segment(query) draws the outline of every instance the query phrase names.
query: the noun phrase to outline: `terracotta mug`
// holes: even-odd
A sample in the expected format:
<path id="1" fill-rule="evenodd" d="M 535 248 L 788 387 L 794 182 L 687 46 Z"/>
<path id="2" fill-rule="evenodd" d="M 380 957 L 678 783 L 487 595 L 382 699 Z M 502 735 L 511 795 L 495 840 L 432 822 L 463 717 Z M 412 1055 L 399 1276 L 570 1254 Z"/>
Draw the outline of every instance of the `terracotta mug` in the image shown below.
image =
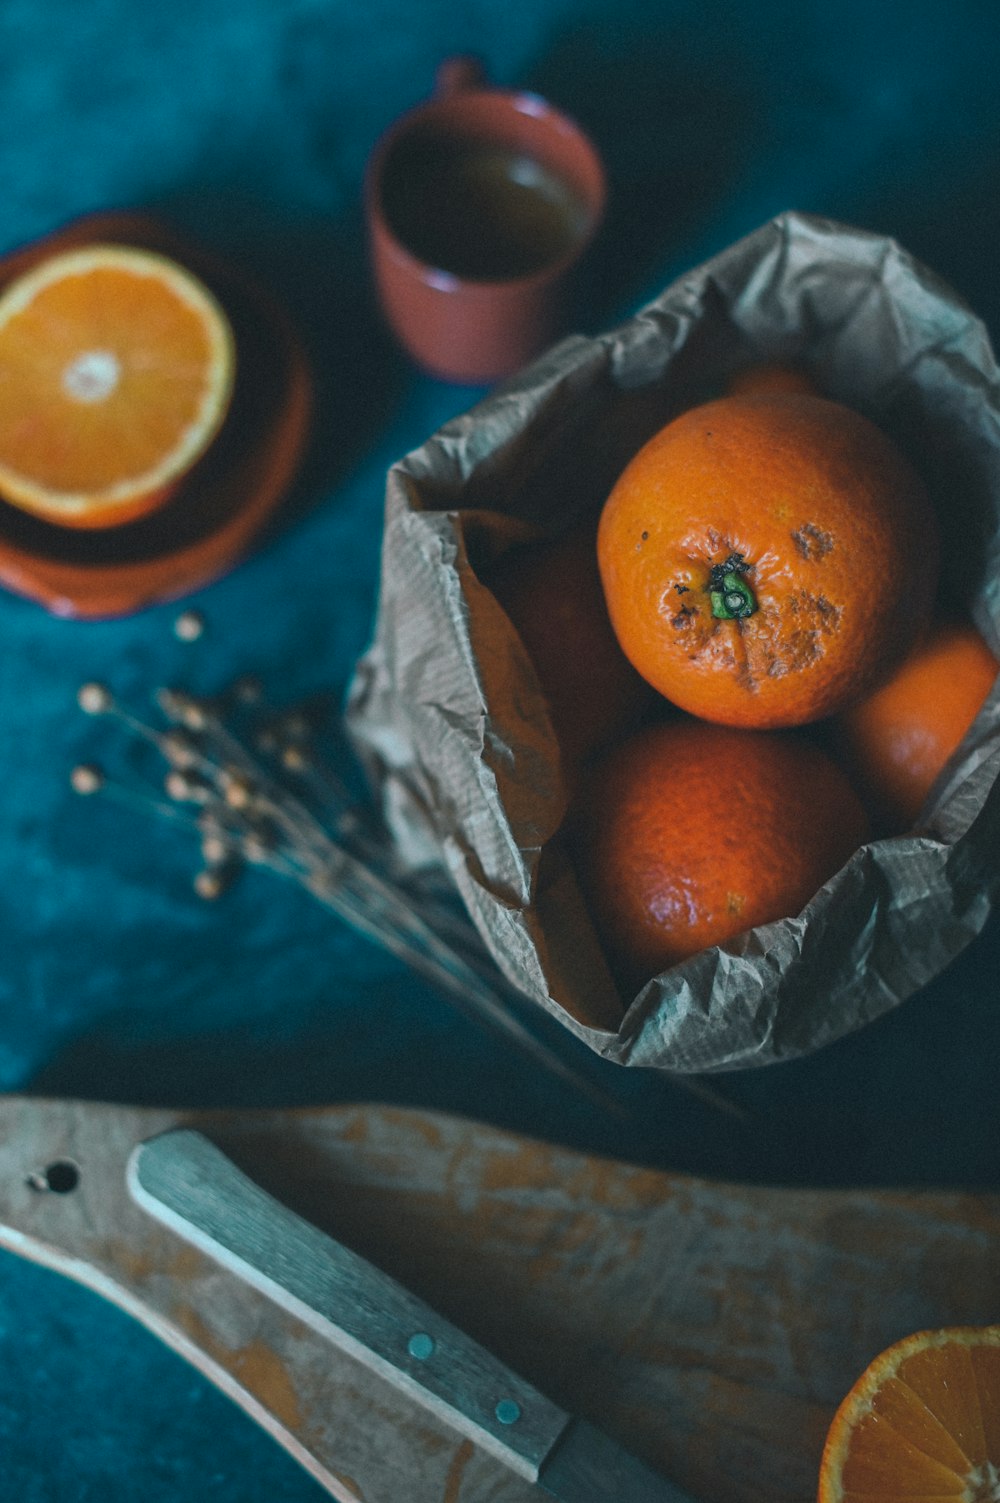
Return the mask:
<path id="1" fill-rule="evenodd" d="M 569 277 L 602 220 L 606 196 L 605 171 L 596 149 L 579 126 L 537 95 L 489 86 L 476 59 L 452 58 L 439 69 L 434 97 L 401 117 L 377 143 L 367 168 L 366 205 L 373 270 L 384 314 L 400 342 L 418 364 L 437 377 L 472 384 L 488 383 L 515 372 L 560 333 Z"/>

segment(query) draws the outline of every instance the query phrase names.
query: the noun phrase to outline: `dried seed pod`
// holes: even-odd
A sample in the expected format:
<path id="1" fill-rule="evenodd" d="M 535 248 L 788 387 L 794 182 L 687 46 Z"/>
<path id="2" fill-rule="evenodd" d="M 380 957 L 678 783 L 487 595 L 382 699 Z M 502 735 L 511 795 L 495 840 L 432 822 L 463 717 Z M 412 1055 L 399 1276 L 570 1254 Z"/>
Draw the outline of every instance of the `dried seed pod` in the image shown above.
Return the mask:
<path id="1" fill-rule="evenodd" d="M 90 795 L 100 791 L 105 782 L 105 776 L 101 768 L 94 764 L 80 764 L 72 769 L 70 777 L 71 785 L 76 792 L 82 795 Z"/>
<path id="2" fill-rule="evenodd" d="M 176 619 L 174 623 L 174 632 L 179 640 L 190 642 L 197 640 L 203 635 L 205 628 L 205 617 L 199 610 L 189 609 L 182 612 Z"/>
<path id="3" fill-rule="evenodd" d="M 201 843 L 201 855 L 207 866 L 221 866 L 228 860 L 232 859 L 232 845 L 222 833 L 215 831 L 207 831 L 203 837 Z"/>
<path id="4" fill-rule="evenodd" d="M 194 879 L 194 889 L 198 896 L 205 901 L 215 901 L 228 889 L 235 877 L 235 870 L 231 872 L 224 866 L 209 866 L 198 872 Z"/>
<path id="5" fill-rule="evenodd" d="M 264 864 L 269 861 L 273 853 L 273 847 L 261 834 L 249 834 L 242 840 L 240 849 L 245 858 L 253 864 Z"/>
<path id="6" fill-rule="evenodd" d="M 312 728 L 306 715 L 299 711 L 293 711 L 282 718 L 280 722 L 280 732 L 291 740 L 301 740 L 308 739 L 312 732 Z"/>
<path id="7" fill-rule="evenodd" d="M 293 772 L 302 772 L 308 769 L 310 765 L 309 759 L 301 747 L 294 744 L 283 746 L 281 753 L 281 763 L 286 770 Z"/>
<path id="8" fill-rule="evenodd" d="M 192 730 L 201 730 L 205 728 L 208 718 L 204 706 L 192 696 L 182 691 L 166 688 L 158 694 L 158 701 L 163 712 L 168 718 L 181 724 Z"/>
<path id="9" fill-rule="evenodd" d="M 159 742 L 160 749 L 167 761 L 175 768 L 184 769 L 193 767 L 199 758 L 199 750 L 190 737 L 182 730 L 172 730 L 162 737 Z"/>
<path id="10" fill-rule="evenodd" d="M 86 714 L 97 715 L 107 713 L 113 708 L 114 704 L 113 696 L 105 685 L 97 682 L 88 682 L 81 686 L 77 695 L 77 700 L 80 707 Z"/>
<path id="11" fill-rule="evenodd" d="M 240 677 L 231 686 L 230 695 L 236 702 L 246 706 L 250 706 L 259 703 L 262 697 L 262 685 L 260 680 L 257 676 L 248 674 Z"/>
<path id="12" fill-rule="evenodd" d="M 247 808 L 253 800 L 254 786 L 252 782 L 239 768 L 223 767 L 219 773 L 219 785 L 226 803 L 232 808 L 239 810 Z"/>
<path id="13" fill-rule="evenodd" d="M 164 781 L 164 788 L 169 798 L 178 802 L 190 802 L 200 804 L 208 804 L 212 798 L 212 790 L 204 781 L 186 772 L 175 769 L 170 772 Z"/>

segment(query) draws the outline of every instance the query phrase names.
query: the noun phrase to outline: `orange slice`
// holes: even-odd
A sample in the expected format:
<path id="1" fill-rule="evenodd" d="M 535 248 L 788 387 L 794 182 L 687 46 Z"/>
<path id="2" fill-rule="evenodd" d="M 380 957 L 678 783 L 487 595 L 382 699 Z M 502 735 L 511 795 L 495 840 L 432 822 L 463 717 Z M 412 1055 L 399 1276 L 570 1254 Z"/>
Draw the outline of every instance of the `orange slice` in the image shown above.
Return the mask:
<path id="1" fill-rule="evenodd" d="M 210 445 L 222 423 L 231 399 L 235 368 L 235 343 L 227 316 L 209 290 L 185 268 L 156 252 L 112 244 L 96 244 L 54 255 L 9 284 L 0 298 L 0 493 L 13 504 L 58 524 L 74 527 L 107 527 L 131 519 L 159 504 Z"/>
<path id="2" fill-rule="evenodd" d="M 995 1503 L 1000 1497 L 1000 1326 L 947 1328 L 919 1333 L 900 1341 L 876 1358 L 843 1400 L 830 1429 L 821 1465 L 819 1503 L 944 1503 Z"/>

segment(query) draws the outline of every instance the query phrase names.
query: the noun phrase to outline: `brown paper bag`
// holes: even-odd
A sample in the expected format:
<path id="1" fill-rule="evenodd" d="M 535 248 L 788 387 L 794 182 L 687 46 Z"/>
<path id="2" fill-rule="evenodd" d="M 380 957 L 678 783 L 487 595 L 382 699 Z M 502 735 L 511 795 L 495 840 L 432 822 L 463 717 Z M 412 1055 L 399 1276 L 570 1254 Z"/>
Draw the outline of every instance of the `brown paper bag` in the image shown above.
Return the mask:
<path id="1" fill-rule="evenodd" d="M 572 337 L 392 468 L 388 477 L 380 596 L 374 642 L 358 667 L 349 697 L 348 724 L 405 860 L 446 864 L 483 939 L 506 976 L 601 1054 L 617 1062 L 686 1073 L 764 1065 L 818 1049 L 897 1005 L 941 971 L 983 927 L 1000 880 L 996 851 L 1000 825 L 1000 694 L 996 689 L 933 792 L 917 834 L 873 842 L 857 852 L 796 917 L 762 926 L 673 967 L 630 998 L 617 994 L 568 858 L 556 838 L 569 801 L 548 712 L 525 648 L 482 579 L 483 566 L 532 526 L 554 534 L 601 503 L 628 459 L 670 416 L 718 392 L 733 372 L 760 359 L 801 360 L 825 393 L 867 414 L 896 440 L 922 473 L 939 513 L 944 543 L 944 590 L 965 600 L 988 644 L 1000 656 L 1000 378 L 985 330 L 958 297 L 890 240 L 789 212 L 681 279 L 624 325 L 597 338 Z"/>

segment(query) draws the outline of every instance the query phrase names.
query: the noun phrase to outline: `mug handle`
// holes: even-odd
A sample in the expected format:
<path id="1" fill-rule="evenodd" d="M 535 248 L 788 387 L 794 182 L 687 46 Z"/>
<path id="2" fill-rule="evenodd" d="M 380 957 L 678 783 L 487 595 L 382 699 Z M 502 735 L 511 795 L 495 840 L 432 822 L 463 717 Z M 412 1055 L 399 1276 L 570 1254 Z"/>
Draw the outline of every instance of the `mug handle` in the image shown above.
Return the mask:
<path id="1" fill-rule="evenodd" d="M 486 84 L 487 76 L 483 63 L 479 58 L 471 55 L 458 55 L 444 60 L 438 67 L 435 77 L 434 97 L 438 99 L 446 98 L 466 90 L 480 88 Z"/>

